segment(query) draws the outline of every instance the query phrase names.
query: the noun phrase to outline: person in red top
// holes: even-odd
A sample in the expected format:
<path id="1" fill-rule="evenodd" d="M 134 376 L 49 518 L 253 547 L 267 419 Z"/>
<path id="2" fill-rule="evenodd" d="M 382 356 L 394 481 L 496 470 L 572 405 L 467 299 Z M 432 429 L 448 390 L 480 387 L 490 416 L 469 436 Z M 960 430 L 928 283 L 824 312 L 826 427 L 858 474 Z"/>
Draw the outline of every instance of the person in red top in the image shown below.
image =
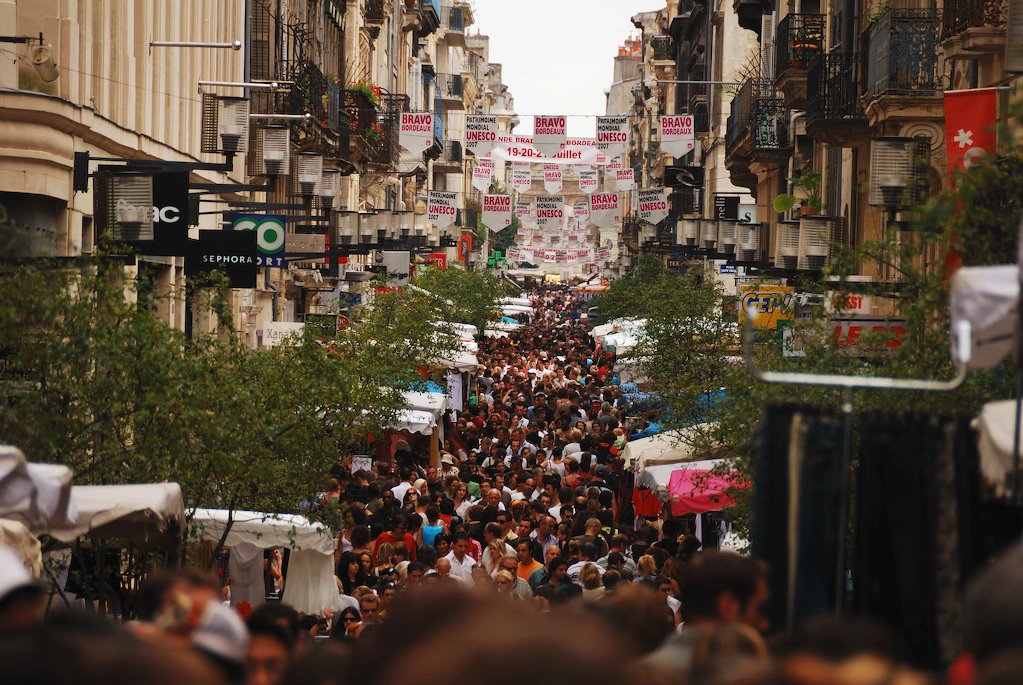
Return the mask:
<path id="1" fill-rule="evenodd" d="M 391 520 L 391 530 L 383 533 L 375 540 L 373 547 L 373 557 L 374 563 L 378 563 L 376 555 L 376 551 L 381 544 L 386 543 L 393 545 L 404 545 L 408 552 L 407 559 L 410 561 L 416 561 L 416 544 L 413 536 L 407 533 L 407 522 L 404 514 L 394 514 Z"/>

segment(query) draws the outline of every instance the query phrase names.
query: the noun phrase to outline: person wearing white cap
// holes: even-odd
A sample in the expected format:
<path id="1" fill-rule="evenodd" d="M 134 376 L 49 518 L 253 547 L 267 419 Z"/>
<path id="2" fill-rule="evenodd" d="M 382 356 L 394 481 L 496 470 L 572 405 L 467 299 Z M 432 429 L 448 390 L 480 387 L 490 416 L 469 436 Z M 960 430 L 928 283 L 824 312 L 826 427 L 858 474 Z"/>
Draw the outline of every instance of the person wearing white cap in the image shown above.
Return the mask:
<path id="1" fill-rule="evenodd" d="M 33 577 L 17 554 L 7 546 L 0 546 L 0 638 L 16 636 L 42 621 L 45 611 L 45 595 L 44 586 Z"/>

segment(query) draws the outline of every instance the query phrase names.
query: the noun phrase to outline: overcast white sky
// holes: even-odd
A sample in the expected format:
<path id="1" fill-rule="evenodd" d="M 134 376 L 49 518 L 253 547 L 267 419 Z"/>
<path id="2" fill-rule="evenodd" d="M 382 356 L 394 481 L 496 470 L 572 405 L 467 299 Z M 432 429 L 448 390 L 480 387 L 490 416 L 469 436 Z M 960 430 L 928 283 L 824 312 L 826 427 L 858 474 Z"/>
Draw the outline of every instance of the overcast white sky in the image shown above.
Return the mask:
<path id="1" fill-rule="evenodd" d="M 664 0 L 473 0 L 475 25 L 466 30 L 471 33 L 479 32 L 490 36 L 491 61 L 503 64 L 503 79 L 512 92 L 522 122 L 515 132 L 528 135 L 532 132 L 532 115 L 597 115 L 605 112 L 604 90 L 610 86 L 613 73 L 613 58 L 626 38 L 640 33 L 629 21 L 634 14 L 664 8 Z M 595 118 L 586 116 L 569 116 L 568 135 L 578 137 L 593 137 L 595 133 Z"/>

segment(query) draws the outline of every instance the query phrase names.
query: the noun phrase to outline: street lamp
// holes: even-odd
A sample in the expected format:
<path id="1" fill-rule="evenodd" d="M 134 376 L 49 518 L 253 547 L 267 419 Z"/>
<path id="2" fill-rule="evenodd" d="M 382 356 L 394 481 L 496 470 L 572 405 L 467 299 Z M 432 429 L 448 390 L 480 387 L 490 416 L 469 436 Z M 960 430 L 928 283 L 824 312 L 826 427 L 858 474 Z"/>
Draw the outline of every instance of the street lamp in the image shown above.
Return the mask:
<path id="1" fill-rule="evenodd" d="M 350 245 L 357 241 L 359 236 L 359 213 L 356 211 L 341 210 L 332 212 L 332 216 L 335 233 L 340 244 L 346 245 Z"/>
<path id="2" fill-rule="evenodd" d="M 684 239 L 684 244 L 690 246 L 696 246 L 699 235 L 699 219 L 691 218 L 686 218 L 682 220 L 683 228 L 679 233 L 679 237 Z"/>
<path id="3" fill-rule="evenodd" d="M 221 139 L 223 152 L 243 152 L 247 150 L 248 144 L 249 110 L 249 99 L 236 97 L 219 98 L 219 134 Z"/>
<path id="4" fill-rule="evenodd" d="M 701 219 L 701 237 L 704 247 L 709 251 L 713 252 L 717 242 L 717 222 L 712 219 Z"/>
<path id="5" fill-rule="evenodd" d="M 736 246 L 736 220 L 718 220 L 718 231 L 717 238 L 720 251 L 727 253 L 734 253 Z"/>
<path id="6" fill-rule="evenodd" d="M 96 175 L 97 207 L 96 217 L 101 222 L 100 231 L 109 230 L 113 240 L 131 242 L 154 240 L 153 215 L 153 178 L 151 174 L 127 172 L 101 173 Z"/>
<path id="7" fill-rule="evenodd" d="M 322 208 L 328 210 L 333 208 L 335 200 L 340 194 L 340 171 L 336 169 L 323 169 L 319 191 Z"/>
<path id="8" fill-rule="evenodd" d="M 797 267 L 798 261 L 800 238 L 800 223 L 795 221 L 779 221 L 778 224 L 776 261 L 775 266 L 779 268 L 793 269 Z"/>
<path id="9" fill-rule="evenodd" d="M 297 195 L 310 196 L 320 194 L 323 172 L 323 156 L 309 152 L 296 155 L 295 164 L 295 170 L 293 174 L 293 190 Z"/>
<path id="10" fill-rule="evenodd" d="M 263 167 L 267 175 L 276 176 L 287 175 L 290 171 L 290 157 L 289 153 L 290 143 L 290 132 L 285 126 L 272 125 L 260 129 Z"/>
<path id="11" fill-rule="evenodd" d="M 762 256 L 760 238 L 762 229 L 760 224 L 741 224 L 737 226 L 737 240 L 739 255 L 742 261 L 751 262 L 759 261 Z"/>

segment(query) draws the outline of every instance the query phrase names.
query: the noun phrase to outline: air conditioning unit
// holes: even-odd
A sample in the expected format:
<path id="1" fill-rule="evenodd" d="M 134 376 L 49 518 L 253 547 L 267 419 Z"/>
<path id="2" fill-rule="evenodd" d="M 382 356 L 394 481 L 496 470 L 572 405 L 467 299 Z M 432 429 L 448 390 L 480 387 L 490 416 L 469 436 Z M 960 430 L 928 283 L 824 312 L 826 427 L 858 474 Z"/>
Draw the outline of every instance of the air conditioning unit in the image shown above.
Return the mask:
<path id="1" fill-rule="evenodd" d="M 778 224 L 775 263 L 776 268 L 797 269 L 800 240 L 800 223 L 791 221 L 779 221 Z"/>

